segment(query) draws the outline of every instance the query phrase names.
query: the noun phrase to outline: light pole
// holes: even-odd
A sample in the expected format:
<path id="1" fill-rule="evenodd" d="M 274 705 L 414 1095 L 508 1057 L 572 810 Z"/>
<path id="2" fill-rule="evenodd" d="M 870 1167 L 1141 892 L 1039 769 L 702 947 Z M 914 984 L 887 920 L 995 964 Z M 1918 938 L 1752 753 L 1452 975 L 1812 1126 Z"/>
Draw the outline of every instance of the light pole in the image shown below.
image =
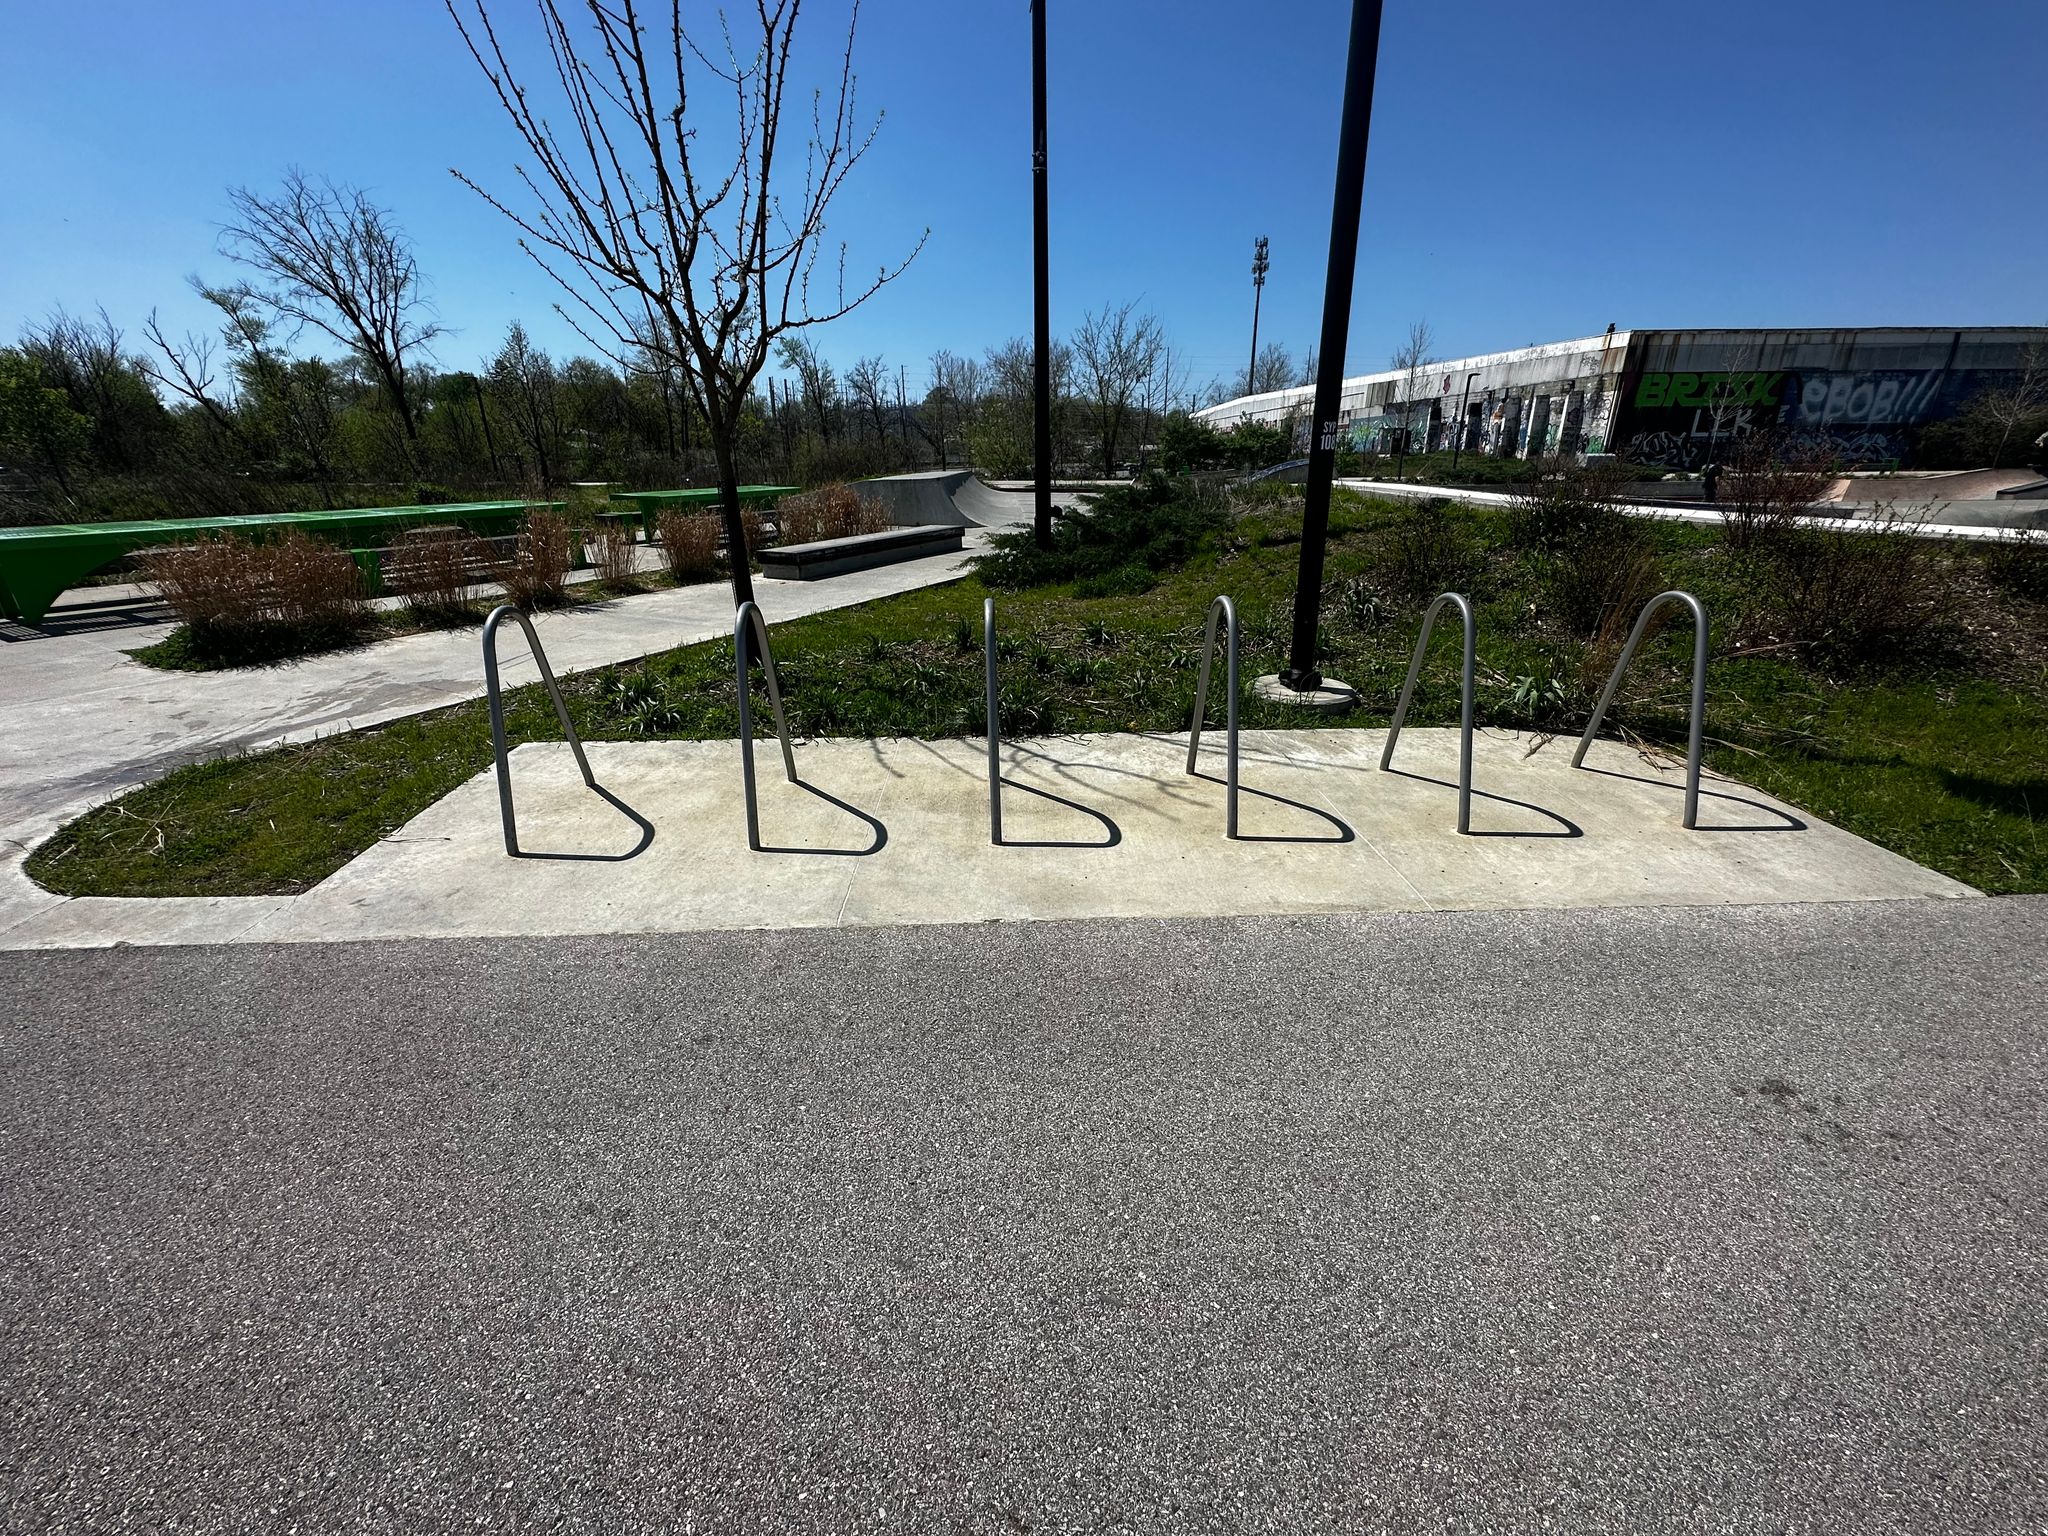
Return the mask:
<path id="1" fill-rule="evenodd" d="M 1049 250 L 1047 173 L 1046 0 L 1031 0 L 1033 63 L 1034 300 L 1035 309 L 1034 538 L 1037 547 L 1050 548 L 1052 541 L 1052 464 L 1049 287 Z"/>
<path id="2" fill-rule="evenodd" d="M 1256 390 L 1256 372 L 1258 352 L 1258 334 L 1261 294 L 1269 267 L 1267 236 L 1261 236 L 1256 239 L 1254 259 L 1251 268 L 1254 290 L 1254 313 L 1252 326 L 1250 363 L 1248 369 L 1246 395 Z"/>
<path id="3" fill-rule="evenodd" d="M 1322 324 L 1315 389 L 1301 550 L 1288 666 L 1276 681 L 1306 702 L 1343 705 L 1356 698 L 1349 690 L 1326 689 L 1317 665 L 1316 642 L 1343 379 L 1383 0 L 1353 0 Z"/>
<path id="4" fill-rule="evenodd" d="M 1478 371 L 1467 373 L 1462 393 L 1457 438 L 1454 448 L 1452 471 L 1456 470 L 1461 456 L 1464 437 L 1469 429 L 1469 398 L 1472 381 L 1478 376 Z"/>

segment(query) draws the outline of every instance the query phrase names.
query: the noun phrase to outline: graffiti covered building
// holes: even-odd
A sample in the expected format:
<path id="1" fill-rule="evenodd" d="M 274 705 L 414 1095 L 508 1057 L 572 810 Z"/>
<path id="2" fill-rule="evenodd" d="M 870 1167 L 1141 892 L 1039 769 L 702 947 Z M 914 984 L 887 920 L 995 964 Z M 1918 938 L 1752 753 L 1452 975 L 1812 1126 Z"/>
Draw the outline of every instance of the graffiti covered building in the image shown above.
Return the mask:
<path id="1" fill-rule="evenodd" d="M 1405 438 L 1411 450 L 1452 448 L 1501 457 L 1610 453 L 1632 462 L 1692 468 L 1727 453 L 1727 444 L 1766 430 L 1795 445 L 1821 447 L 1847 461 L 1912 461 L 1920 431 L 1955 414 L 1983 390 L 2011 385 L 2033 359 L 2037 371 L 2048 359 L 2048 328 L 1916 328 L 1841 330 L 1629 330 L 1346 379 L 1338 422 L 1353 448 L 1389 452 Z M 1234 399 L 1196 413 L 1197 418 L 1226 429 L 1241 421 L 1292 422 L 1305 444 L 1313 389 L 1303 387 Z"/>

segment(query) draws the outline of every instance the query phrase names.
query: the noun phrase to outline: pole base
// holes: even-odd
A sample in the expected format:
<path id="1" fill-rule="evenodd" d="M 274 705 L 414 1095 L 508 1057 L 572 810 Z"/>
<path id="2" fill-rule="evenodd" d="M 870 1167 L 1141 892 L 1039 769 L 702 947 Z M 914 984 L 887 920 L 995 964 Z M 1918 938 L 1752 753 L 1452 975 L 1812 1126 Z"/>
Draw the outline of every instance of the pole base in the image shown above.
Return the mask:
<path id="1" fill-rule="evenodd" d="M 1278 674 L 1255 678 L 1252 689 L 1255 699 L 1300 708 L 1331 712 L 1347 710 L 1356 706 L 1360 700 L 1357 692 L 1341 680 L 1325 677 L 1313 689 L 1299 690 L 1289 686 Z"/>

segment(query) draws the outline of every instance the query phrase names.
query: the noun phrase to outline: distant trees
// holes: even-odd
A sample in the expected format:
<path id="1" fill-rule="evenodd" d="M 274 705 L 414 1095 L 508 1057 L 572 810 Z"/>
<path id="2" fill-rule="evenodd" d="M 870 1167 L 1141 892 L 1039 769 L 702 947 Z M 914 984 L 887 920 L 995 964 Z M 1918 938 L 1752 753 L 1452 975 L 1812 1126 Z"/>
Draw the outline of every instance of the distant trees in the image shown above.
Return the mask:
<path id="1" fill-rule="evenodd" d="M 1250 372 L 1239 376 L 1239 381 L 1244 387 L 1235 391 L 1239 395 L 1267 393 L 1289 388 L 1295 384 L 1295 367 L 1288 349 L 1280 343 L 1270 342 L 1260 348 L 1258 356 Z"/>
<path id="2" fill-rule="evenodd" d="M 1157 369 L 1165 344 L 1158 320 L 1148 315 L 1134 315 L 1134 303 L 1087 313 L 1074 339 L 1072 352 L 1079 365 L 1081 386 L 1091 398 L 1101 470 L 1105 476 L 1115 473 L 1120 445 L 1135 402 Z"/>
<path id="3" fill-rule="evenodd" d="M 39 361 L 20 348 L 0 350 L 0 460 L 51 476 L 65 496 L 71 495 L 70 470 L 86 456 L 91 438 L 92 421 L 73 407 L 65 391 L 46 382 Z"/>

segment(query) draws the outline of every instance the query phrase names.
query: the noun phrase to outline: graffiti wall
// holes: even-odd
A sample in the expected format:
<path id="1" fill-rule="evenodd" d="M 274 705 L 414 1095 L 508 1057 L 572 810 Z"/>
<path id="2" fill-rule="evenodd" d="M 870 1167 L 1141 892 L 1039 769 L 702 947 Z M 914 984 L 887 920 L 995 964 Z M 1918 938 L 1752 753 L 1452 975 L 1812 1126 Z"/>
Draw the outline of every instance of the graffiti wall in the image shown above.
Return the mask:
<path id="1" fill-rule="evenodd" d="M 1772 430 L 1791 443 L 1823 448 L 1847 460 L 1908 459 L 1917 428 L 1949 414 L 1981 386 L 1974 376 L 1932 369 L 1838 373 L 1816 372 L 1644 373 L 1635 381 L 1621 409 L 1617 442 L 1629 461 L 1693 468 L 1730 452 L 1730 446 L 1759 431 Z"/>
<path id="2" fill-rule="evenodd" d="M 1790 446 L 1811 448 L 1847 461 L 1910 461 L 1922 428 L 1953 416 L 1982 390 L 2008 384 L 2010 371 L 1997 366 L 1996 349 L 2005 342 L 1973 342 L 1967 333 L 1878 333 L 1869 346 L 1858 333 L 1767 333 L 1753 341 L 1733 333 L 1640 333 L 1640 349 L 1624 371 L 1618 406 L 1609 439 L 1615 452 L 1635 462 L 1691 469 L 1728 456 L 1734 444 L 1765 430 Z M 1679 371 L 1672 363 L 1734 361 L 1745 356 L 1760 365 L 1776 358 L 1796 366 L 1733 368 L 1722 371 Z"/>

